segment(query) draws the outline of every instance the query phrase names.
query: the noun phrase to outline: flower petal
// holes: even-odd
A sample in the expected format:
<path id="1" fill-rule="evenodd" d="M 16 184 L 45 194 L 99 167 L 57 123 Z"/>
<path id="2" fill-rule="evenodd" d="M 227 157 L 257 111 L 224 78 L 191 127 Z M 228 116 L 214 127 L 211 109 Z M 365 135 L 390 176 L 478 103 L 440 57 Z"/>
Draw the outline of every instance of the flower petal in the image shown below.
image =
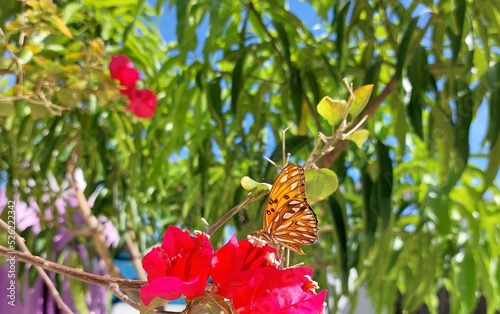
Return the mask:
<path id="1" fill-rule="evenodd" d="M 189 291 L 191 286 L 197 282 L 200 278 L 194 278 L 188 282 L 184 282 L 178 278 L 174 277 L 165 277 L 161 278 L 158 278 L 150 282 L 151 283 L 140 288 L 140 296 L 143 303 L 147 306 L 154 298 L 158 297 L 167 300 L 173 300 L 177 299 L 183 295 L 185 291 Z"/>

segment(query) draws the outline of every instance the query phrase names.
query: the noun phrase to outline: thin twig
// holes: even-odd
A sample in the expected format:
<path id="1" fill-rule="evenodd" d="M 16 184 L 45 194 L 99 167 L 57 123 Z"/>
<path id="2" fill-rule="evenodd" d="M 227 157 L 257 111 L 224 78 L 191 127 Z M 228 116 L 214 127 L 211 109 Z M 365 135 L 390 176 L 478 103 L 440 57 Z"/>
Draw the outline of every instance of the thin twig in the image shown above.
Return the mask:
<path id="1" fill-rule="evenodd" d="M 372 100 L 367 106 L 363 112 L 363 117 L 357 121 L 356 120 L 353 124 L 358 126 L 358 122 L 363 119 L 367 120 L 369 118 L 373 115 L 376 110 L 385 99 L 396 89 L 397 83 L 396 75 L 394 75 L 381 93 Z M 323 156 L 326 158 L 322 158 L 320 167 L 324 167 L 329 168 L 346 148 L 347 146 L 348 140 L 342 140 L 337 143 L 334 151 L 330 154 Z"/>
<path id="2" fill-rule="evenodd" d="M 120 278 L 115 278 L 107 276 L 102 276 L 90 273 L 77 269 L 53 262 L 49 261 L 37 256 L 33 256 L 31 253 L 27 253 L 15 250 L 11 250 L 4 246 L 0 246 L 0 256 L 16 256 L 16 260 L 32 265 L 36 268 L 41 268 L 52 272 L 57 273 L 76 280 L 99 286 L 106 287 L 112 291 L 118 298 L 134 308 L 139 310 L 140 304 L 132 299 L 122 292 L 122 290 L 139 290 L 144 285 L 149 283 L 146 281 L 135 280 Z M 161 314 L 178 314 L 177 312 L 165 311 L 155 309 L 150 312 Z M 0 220 L 4 224 L 6 223 L 2 220 Z M 68 313 L 72 313 L 70 309 Z"/>
<path id="3" fill-rule="evenodd" d="M 70 278 L 99 286 L 108 287 L 111 283 L 115 283 L 119 285 L 121 289 L 128 290 L 138 290 L 144 285 L 149 283 L 147 281 L 143 281 L 120 278 L 116 278 L 107 276 L 103 276 L 90 273 L 74 268 L 53 262 L 31 254 L 15 250 L 11 250 L 4 246 L 0 246 L 0 255 L 5 256 L 15 255 L 17 259 L 26 263 L 41 267 L 52 272 L 64 275 Z"/>
<path id="4" fill-rule="evenodd" d="M 50 278 L 41 266 L 33 265 L 38 273 L 47 286 L 53 297 L 59 309 L 66 313 L 70 314 L 74 312 L 65 304 L 51 279 Z M 15 240 L 17 244 L 25 254 L 31 254 L 28 248 L 25 244 L 25 240 L 19 235 L 15 232 Z M 0 220 L 0 226 L 8 232 L 12 232 L 12 228 L 10 231 L 8 224 L 2 220 Z M 16 255 L 13 251 L 9 251 L 7 255 Z"/>
<path id="5" fill-rule="evenodd" d="M 74 160 L 77 158 L 73 156 L 68 163 L 67 169 L 69 174 L 70 183 L 75 193 L 79 206 L 78 208 L 82 214 L 86 224 L 92 231 L 91 238 L 97 253 L 104 262 L 106 271 L 113 277 L 122 277 L 120 272 L 114 263 L 110 253 L 105 244 L 105 238 L 103 228 L 96 217 L 92 213 L 82 189 L 81 191 L 76 181 L 74 171 L 75 171 Z"/>
<path id="6" fill-rule="evenodd" d="M 127 304 L 134 308 L 138 310 L 140 309 L 140 303 L 137 302 L 131 299 L 125 294 L 121 291 L 119 285 L 115 283 L 112 283 L 108 285 L 111 292 L 112 292 L 119 298 Z"/>
<path id="7" fill-rule="evenodd" d="M 147 277 L 146 277 L 142 267 L 142 255 L 139 250 L 137 244 L 137 243 L 134 238 L 134 234 L 130 232 L 127 232 L 124 237 L 125 238 L 125 242 L 130 252 L 131 256 L 131 260 L 134 266 L 139 280 L 147 280 Z"/>
<path id="8" fill-rule="evenodd" d="M 259 199 L 263 196 L 269 193 L 269 190 L 263 190 L 256 193 L 252 193 L 248 195 L 244 200 L 237 205 L 231 209 L 215 223 L 207 227 L 206 234 L 210 235 L 214 234 L 218 229 L 228 221 L 237 213 L 242 209 L 246 207 L 249 203 L 253 202 Z"/>

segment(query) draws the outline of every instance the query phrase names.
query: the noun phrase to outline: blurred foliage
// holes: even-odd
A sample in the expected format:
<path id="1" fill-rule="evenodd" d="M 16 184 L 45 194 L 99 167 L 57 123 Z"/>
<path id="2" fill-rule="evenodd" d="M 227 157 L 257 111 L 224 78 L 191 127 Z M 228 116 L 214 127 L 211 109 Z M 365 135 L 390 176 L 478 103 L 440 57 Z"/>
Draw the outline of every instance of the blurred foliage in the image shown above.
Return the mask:
<path id="1" fill-rule="evenodd" d="M 294 162 L 305 162 L 319 133 L 335 134 L 335 116 L 323 120 L 316 107 L 328 95 L 339 105 L 350 95 L 342 80 L 346 77 L 355 89 L 367 84 L 374 84 L 371 100 L 360 116 L 368 115 L 366 126 L 370 138 L 364 145 L 365 133 L 351 134 L 354 143 L 343 141 L 315 164 L 334 171 L 340 186 L 334 195 L 314 204 L 322 230 L 319 243 L 305 248 L 305 263 L 316 267 L 316 278 L 322 287 L 329 287 L 335 302 L 328 305 L 333 312 L 341 295 L 355 301 L 359 286 L 365 285 L 377 310 L 393 312 L 400 293 L 402 308 L 411 313 L 425 303 L 434 314 L 440 304 L 436 293 L 443 287 L 449 291 L 450 313 L 471 313 L 481 295 L 486 298 L 488 314 L 500 309 L 500 190 L 496 178 L 500 162 L 500 2 L 495 0 L 473 1 L 321 1 L 293 2 L 311 13 L 314 27 L 289 10 L 289 3 L 281 0 L 251 1 L 212 1 L 158 0 L 152 9 L 145 0 L 111 1 L 30 0 L 6 2 L 0 12 L 0 168 L 7 172 L 8 197 L 18 190 L 24 198 L 40 199 L 47 191 L 48 173 L 63 179 L 68 161 L 74 157 L 87 182 L 86 196 L 100 189 L 94 208 L 95 214 L 108 216 L 122 232 L 134 230 L 142 250 L 158 241 L 169 223 L 192 229 L 203 229 L 202 216 L 212 223 L 246 196 L 239 182 L 244 175 L 270 184 L 277 173 L 263 158 L 264 154 L 281 163 L 280 133 L 287 126 L 286 147 Z M 145 84 L 159 93 L 159 109 L 152 120 L 138 120 L 125 111 L 118 89 L 106 71 L 111 54 L 126 53 L 143 72 Z M 154 16 L 161 16 L 170 11 L 168 27 L 175 27 L 175 39 L 163 39 Z M 246 215 L 256 230 L 260 227 L 262 203 L 249 206 Z M 232 221 L 240 238 L 252 231 L 242 228 L 241 216 Z M 43 237 L 33 239 L 28 230 L 22 234 L 34 248 Z M 326 284 L 326 267 L 340 280 Z M 479 110 L 487 110 L 489 121 L 476 121 Z M 485 135 L 470 131 L 473 122 L 485 129 Z M 222 243 L 225 235 L 220 230 L 212 238 L 214 243 Z"/>

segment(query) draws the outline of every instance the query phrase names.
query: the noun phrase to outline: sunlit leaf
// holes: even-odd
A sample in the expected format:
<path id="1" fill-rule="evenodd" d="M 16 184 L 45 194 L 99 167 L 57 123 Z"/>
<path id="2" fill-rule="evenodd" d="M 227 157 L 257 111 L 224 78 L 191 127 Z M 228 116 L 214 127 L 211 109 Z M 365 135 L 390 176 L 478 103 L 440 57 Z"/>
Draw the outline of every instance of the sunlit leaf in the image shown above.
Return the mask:
<path id="1" fill-rule="evenodd" d="M 336 174 L 330 169 L 323 168 L 321 169 L 306 169 L 305 173 L 306 179 L 306 191 L 309 202 L 312 204 L 321 200 L 322 200 L 331 195 L 337 190 L 338 186 L 338 179 Z"/>
<path id="2" fill-rule="evenodd" d="M 56 15 L 53 15 L 48 18 L 49 20 L 53 25 L 55 27 L 62 33 L 67 36 L 67 37 L 72 39 L 73 37 L 72 33 L 71 32 L 64 22 Z"/>
<path id="3" fill-rule="evenodd" d="M 241 185 L 245 190 L 257 192 L 263 190 L 270 190 L 272 186 L 272 185 L 265 183 L 261 183 L 254 180 L 247 176 L 245 176 L 241 178 L 240 183 Z"/>
<path id="4" fill-rule="evenodd" d="M 361 87 L 354 91 L 354 100 L 351 106 L 350 111 L 351 116 L 356 117 L 357 117 L 366 106 L 371 96 L 374 84 L 369 84 L 371 85 L 366 85 Z"/>
<path id="5" fill-rule="evenodd" d="M 0 116 L 2 117 L 6 117 L 11 115 L 14 114 L 15 110 L 14 104 L 11 102 L 6 102 L 2 101 L 1 103 L 0 101 Z"/>
<path id="6" fill-rule="evenodd" d="M 325 96 L 320 102 L 317 106 L 318 113 L 332 126 L 336 125 L 341 121 L 344 116 L 347 109 L 347 104 L 345 100 L 335 100 L 327 96 Z"/>
<path id="7" fill-rule="evenodd" d="M 358 130 L 356 131 L 347 137 L 347 139 L 352 141 L 359 147 L 357 148 L 361 148 L 368 138 L 369 135 L 369 131 L 367 130 Z"/>

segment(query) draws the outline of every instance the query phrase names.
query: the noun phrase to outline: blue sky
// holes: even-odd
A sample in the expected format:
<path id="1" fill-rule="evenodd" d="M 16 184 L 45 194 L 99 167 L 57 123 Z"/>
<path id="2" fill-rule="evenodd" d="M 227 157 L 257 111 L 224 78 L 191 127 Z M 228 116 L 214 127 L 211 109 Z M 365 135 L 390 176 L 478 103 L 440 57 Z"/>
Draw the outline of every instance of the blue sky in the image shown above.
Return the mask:
<path id="1" fill-rule="evenodd" d="M 316 15 L 314 10 L 311 5 L 305 2 L 296 0 L 289 0 L 288 3 L 289 10 L 301 19 L 312 31 L 314 35 L 320 36 L 323 31 L 321 25 L 324 22 Z M 163 14 L 161 18 L 157 18 L 157 24 L 166 42 L 175 41 L 175 31 L 176 19 L 175 6 L 170 10 L 165 5 Z M 488 107 L 486 102 L 484 101 L 479 108 L 473 121 L 470 130 L 470 139 L 484 139 L 487 131 L 488 119 Z M 470 140 L 470 151 L 471 157 L 469 162 L 484 170 L 487 166 L 487 159 L 476 156 L 486 154 L 489 150 L 489 146 L 484 146 L 481 140 Z M 204 20 L 197 33 L 200 50 L 194 52 L 198 58 L 202 58 L 201 47 L 205 39 L 205 35 L 208 29 L 208 20 Z M 419 16 L 423 22 L 427 20 L 429 16 L 427 7 L 422 5 L 417 7 L 413 16 Z M 268 155 L 276 148 L 276 142 L 273 137 L 269 142 L 267 151 Z M 409 1 L 401 2 L 406 8 Z M 154 6 L 155 0 L 148 0 Z M 497 180 L 500 180 L 500 173 L 497 173 Z M 245 124 L 251 123 L 246 120 Z"/>

